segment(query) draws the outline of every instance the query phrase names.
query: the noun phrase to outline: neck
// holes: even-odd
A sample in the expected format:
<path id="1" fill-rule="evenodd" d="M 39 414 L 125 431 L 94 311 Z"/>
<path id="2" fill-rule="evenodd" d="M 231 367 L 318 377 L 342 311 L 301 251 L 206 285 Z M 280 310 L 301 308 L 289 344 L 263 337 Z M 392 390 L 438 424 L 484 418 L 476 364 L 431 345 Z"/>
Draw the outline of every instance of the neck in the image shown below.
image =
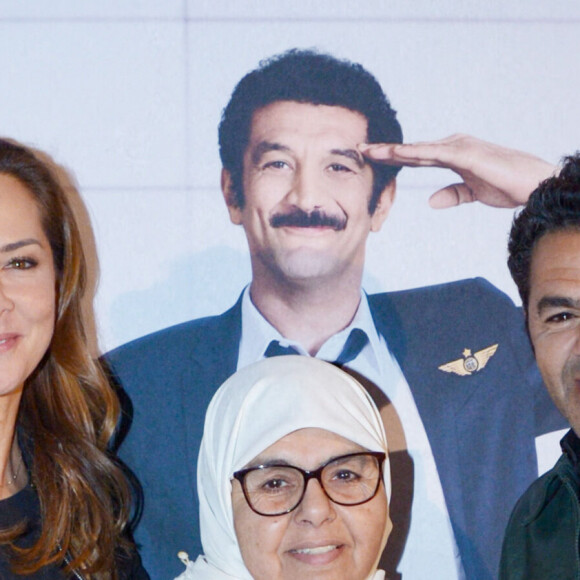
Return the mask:
<path id="1" fill-rule="evenodd" d="M 254 277 L 250 289 L 250 295 L 253 303 L 260 312 L 285 338 L 298 341 L 313 357 L 326 340 L 350 324 L 360 303 L 361 281 L 359 276 L 350 280 L 326 281 L 317 280 L 313 282 L 301 283 L 289 283 L 286 279 L 280 283 L 270 280 L 266 283 L 263 278 Z"/>

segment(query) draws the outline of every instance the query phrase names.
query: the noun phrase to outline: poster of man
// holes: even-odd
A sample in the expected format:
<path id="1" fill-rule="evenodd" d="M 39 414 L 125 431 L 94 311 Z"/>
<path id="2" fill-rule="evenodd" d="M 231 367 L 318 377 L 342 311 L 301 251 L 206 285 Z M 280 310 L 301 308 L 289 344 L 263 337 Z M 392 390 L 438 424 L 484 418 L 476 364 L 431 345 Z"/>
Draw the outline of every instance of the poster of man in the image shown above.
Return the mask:
<path id="1" fill-rule="evenodd" d="M 46 149 L 75 173 L 91 219 L 100 266 L 96 327 L 101 353 L 173 324 L 226 312 L 251 280 L 254 263 L 246 242 L 248 222 L 228 201 L 227 174 L 224 186 L 217 134 L 222 113 L 237 82 L 264 59 L 295 47 L 317 50 L 361 64 L 374 75 L 396 113 L 406 142 L 433 140 L 459 131 L 510 147 L 533 152 L 552 163 L 576 148 L 580 113 L 576 104 L 576 81 L 568 74 L 567 57 L 578 52 L 578 25 L 565 6 L 535 3 L 525 9 L 502 5 L 460 4 L 449 0 L 434 7 L 430 2 L 410 7 L 404 2 L 355 9 L 347 2 L 322 2 L 290 7 L 283 2 L 246 6 L 225 2 L 142 2 L 131 7 L 105 3 L 40 5 L 34 14 L 11 2 L 0 13 L 2 53 L 10 56 L 5 75 L 5 105 L 1 113 L 4 133 Z M 426 200 L 436 190 L 460 179 L 450 171 L 404 168 L 398 176 L 394 201 L 384 224 L 369 236 L 357 285 L 369 294 L 415 288 L 482 276 L 517 302 L 517 294 L 505 266 L 506 236 L 514 211 L 475 203 L 435 212 Z M 438 366 L 475 356 L 502 340 L 495 356 L 525 373 L 516 357 L 518 341 L 506 350 L 506 336 L 476 344 L 459 342 L 448 355 L 435 334 L 413 341 L 414 355 L 432 339 L 431 358 L 423 357 L 426 373 L 445 376 Z M 453 527 L 447 554 L 457 577 L 486 578 L 494 576 L 496 566 Z M 475 299 L 469 310 L 460 305 L 447 320 L 449 331 L 487 321 L 494 331 L 511 316 L 511 305 L 492 317 L 487 301 Z M 189 458 L 177 452 L 168 460 L 166 487 L 190 490 L 181 499 L 184 514 L 194 517 L 195 489 L 178 480 Z M 491 394 L 486 421 L 498 426 L 517 420 Z M 176 417 L 193 410 L 160 395 L 157 409 Z M 173 439 L 177 450 L 188 444 L 188 435 L 175 424 L 168 424 L 162 440 Z M 526 448 L 526 462 L 551 466 L 555 455 L 536 457 L 533 439 Z M 160 553 L 173 573 L 181 568 L 174 553 L 189 546 L 171 546 Z M 411 304 L 404 324 L 421 328 L 424 310 Z M 158 372 L 175 350 L 158 344 Z M 291 127 L 308 117 L 293 110 L 282 111 Z M 151 437 L 147 453 L 167 455 L 167 448 Z M 501 472 L 491 472 L 488 480 L 501 488 Z M 403 572 L 403 577 L 421 577 L 421 567 Z M 517 374 L 515 370 L 504 375 L 506 390 Z M 457 477 L 440 467 L 436 457 L 439 478 Z M 162 524 L 169 529 L 182 526 L 169 518 Z M 396 334 L 387 344 L 390 352 L 396 350 Z M 431 551 L 421 564 L 432 569 Z M 497 436 L 501 429 L 485 428 L 486 435 Z M 513 493 L 518 496 L 527 482 L 520 481 Z M 137 533 L 138 542 L 156 542 Z M 322 120 L 307 118 L 310 129 Z M 446 496 L 448 512 L 457 505 Z M 488 539 L 499 551 L 500 538 Z M 486 372 L 494 373 L 492 357 Z M 443 568 L 440 578 L 451 577 Z"/>

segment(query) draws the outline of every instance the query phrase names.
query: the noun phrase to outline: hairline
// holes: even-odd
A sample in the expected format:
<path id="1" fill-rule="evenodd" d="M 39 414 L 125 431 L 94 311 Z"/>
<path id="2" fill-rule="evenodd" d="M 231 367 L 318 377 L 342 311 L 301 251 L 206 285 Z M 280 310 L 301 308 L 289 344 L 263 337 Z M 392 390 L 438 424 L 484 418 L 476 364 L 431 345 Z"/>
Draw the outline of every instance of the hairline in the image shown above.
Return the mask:
<path id="1" fill-rule="evenodd" d="M 555 227 L 547 228 L 534 238 L 530 253 L 528 278 L 528 285 L 527 304 L 522 304 L 527 318 L 529 313 L 530 301 L 532 290 L 532 273 L 534 261 L 539 243 L 548 236 L 564 233 L 575 233 L 580 236 L 580 223 L 577 225 L 571 223 L 567 224 L 563 224 L 553 225 Z"/>

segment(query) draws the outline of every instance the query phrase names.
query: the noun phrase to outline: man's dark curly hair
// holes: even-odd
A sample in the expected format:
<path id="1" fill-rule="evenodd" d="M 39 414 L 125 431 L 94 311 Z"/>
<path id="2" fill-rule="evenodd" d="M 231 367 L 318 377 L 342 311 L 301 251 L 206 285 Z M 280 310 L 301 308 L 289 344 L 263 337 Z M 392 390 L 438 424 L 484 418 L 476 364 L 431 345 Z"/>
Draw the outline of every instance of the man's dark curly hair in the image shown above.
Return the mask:
<path id="1" fill-rule="evenodd" d="M 311 50 L 293 49 L 260 62 L 258 68 L 245 75 L 234 89 L 230 100 L 223 112 L 219 128 L 220 155 L 223 167 L 230 172 L 236 203 L 240 208 L 245 204 L 242 185 L 243 169 L 243 156 L 249 141 L 252 119 L 256 111 L 276 101 L 290 101 L 319 105 L 339 106 L 362 114 L 368 121 L 368 142 L 402 143 L 402 132 L 396 114 L 376 79 L 360 65 Z M 374 180 L 369 212 L 373 213 L 384 188 L 397 174 L 401 168 L 372 163 Z"/>
<path id="2" fill-rule="evenodd" d="M 513 221 L 508 244 L 508 266 L 512 277 L 518 288 L 524 309 L 527 315 L 530 290 L 530 271 L 534 247 L 544 235 L 564 230 L 580 230 L 580 151 L 575 154 L 565 158 L 559 175 L 544 180 L 531 195 L 525 207 Z"/>

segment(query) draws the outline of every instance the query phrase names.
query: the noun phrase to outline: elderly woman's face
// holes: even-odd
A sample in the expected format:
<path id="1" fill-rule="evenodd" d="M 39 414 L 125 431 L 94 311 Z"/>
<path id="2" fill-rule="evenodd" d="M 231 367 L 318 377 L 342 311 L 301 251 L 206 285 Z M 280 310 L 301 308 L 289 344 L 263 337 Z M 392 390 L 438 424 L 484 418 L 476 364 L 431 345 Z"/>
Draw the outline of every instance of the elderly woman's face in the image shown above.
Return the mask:
<path id="1" fill-rule="evenodd" d="M 373 499 L 361 505 L 345 506 L 334 503 L 327 497 L 316 480 L 309 481 L 302 501 L 294 511 L 280 516 L 268 517 L 257 514 L 248 506 L 239 481 L 233 480 L 232 498 L 235 530 L 245 564 L 255 580 L 294 580 L 298 578 L 318 579 L 365 580 L 376 563 L 385 541 L 388 509 L 385 492 L 382 484 Z M 284 463 L 312 471 L 334 457 L 365 450 L 347 439 L 322 429 L 308 428 L 296 431 L 282 438 L 249 463 L 248 467 L 271 462 Z"/>
<path id="2" fill-rule="evenodd" d="M 55 274 L 51 248 L 42 227 L 38 208 L 28 189 L 16 179 L 6 174 L 0 174 L 0 395 L 17 392 L 42 358 L 50 343 L 54 328 L 55 316 Z"/>

